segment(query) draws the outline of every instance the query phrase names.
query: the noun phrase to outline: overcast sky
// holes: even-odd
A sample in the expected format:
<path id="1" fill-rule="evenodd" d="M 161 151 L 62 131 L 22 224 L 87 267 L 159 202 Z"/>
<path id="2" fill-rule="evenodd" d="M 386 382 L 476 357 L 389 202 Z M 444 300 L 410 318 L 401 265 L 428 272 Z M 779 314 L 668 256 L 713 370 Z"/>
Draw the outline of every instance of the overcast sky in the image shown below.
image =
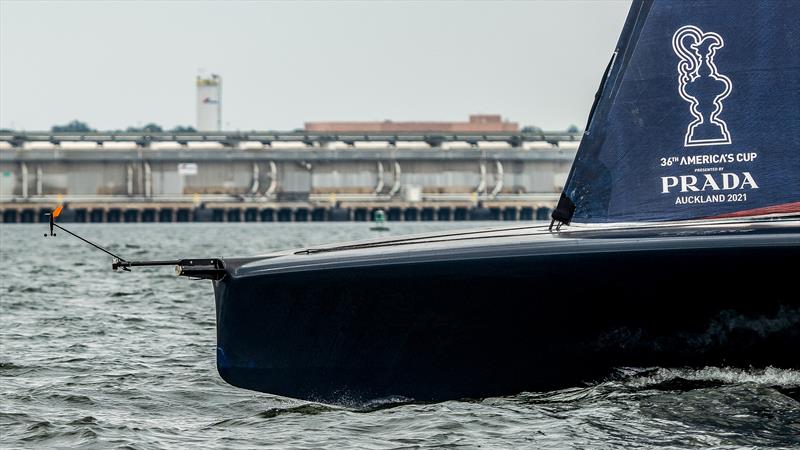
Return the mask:
<path id="1" fill-rule="evenodd" d="M 77 118 L 98 129 L 115 129 L 155 122 L 165 127 L 195 124 L 195 78 L 200 68 L 223 76 L 223 128 L 292 130 L 314 120 L 465 120 L 469 113 L 499 113 L 510 120 L 547 129 L 563 129 L 572 124 L 583 126 L 600 79 L 611 54 L 629 6 L 629 1 L 408 2 L 316 2 L 218 1 L 41 2 L 0 0 L 0 127 L 39 130 Z"/>

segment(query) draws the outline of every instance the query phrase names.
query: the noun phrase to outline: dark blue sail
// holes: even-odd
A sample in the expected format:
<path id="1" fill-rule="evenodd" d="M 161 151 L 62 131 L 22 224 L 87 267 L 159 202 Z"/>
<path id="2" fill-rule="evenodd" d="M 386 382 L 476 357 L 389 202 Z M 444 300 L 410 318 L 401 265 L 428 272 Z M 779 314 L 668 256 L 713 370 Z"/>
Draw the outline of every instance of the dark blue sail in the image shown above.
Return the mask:
<path id="1" fill-rule="evenodd" d="M 635 0 L 597 95 L 581 145 L 554 218 L 562 222 L 575 221 L 585 223 L 661 221 L 800 212 L 800 1 L 712 0 L 683 1 L 661 0 Z"/>

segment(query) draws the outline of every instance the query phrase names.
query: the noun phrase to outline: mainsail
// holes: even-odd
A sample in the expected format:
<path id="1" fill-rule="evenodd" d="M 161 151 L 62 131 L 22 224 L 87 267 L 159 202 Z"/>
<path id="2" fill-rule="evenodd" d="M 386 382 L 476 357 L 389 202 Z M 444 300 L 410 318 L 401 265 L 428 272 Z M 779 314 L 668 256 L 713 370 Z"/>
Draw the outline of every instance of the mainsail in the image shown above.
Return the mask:
<path id="1" fill-rule="evenodd" d="M 800 0 L 713 0 L 634 0 L 613 56 L 596 97 L 576 159 L 553 219 L 565 223 L 572 221 L 584 223 L 663 221 L 800 212 Z"/>

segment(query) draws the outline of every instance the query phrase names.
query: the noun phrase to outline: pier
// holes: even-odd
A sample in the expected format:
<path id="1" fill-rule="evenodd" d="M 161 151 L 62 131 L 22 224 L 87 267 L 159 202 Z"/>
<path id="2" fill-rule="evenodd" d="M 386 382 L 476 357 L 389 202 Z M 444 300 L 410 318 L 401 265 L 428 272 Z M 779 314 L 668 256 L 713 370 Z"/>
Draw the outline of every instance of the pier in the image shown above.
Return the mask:
<path id="1" fill-rule="evenodd" d="M 579 136 L 555 133 L 435 134 L 316 134 L 301 132 L 180 133 L 6 133 L 0 133 L 0 220 L 5 223 L 41 222 L 56 204 L 66 204 L 61 220 L 77 222 L 267 222 L 370 221 L 377 210 L 383 210 L 390 221 L 545 220 L 556 202 L 576 152 Z"/>
<path id="2" fill-rule="evenodd" d="M 316 222 L 339 221 L 371 221 L 378 210 L 384 211 L 387 221 L 448 221 L 493 220 L 515 221 L 522 220 L 548 220 L 551 209 L 547 206 L 536 207 L 504 202 L 494 202 L 476 205 L 463 203 L 379 204 L 342 204 L 335 206 L 278 203 L 257 205 L 242 203 L 235 204 L 213 203 L 194 205 L 155 202 L 143 203 L 108 204 L 68 203 L 58 219 L 63 222 L 94 223 L 214 222 Z M 48 221 L 47 214 L 55 208 L 56 203 L 3 203 L 1 215 L 3 223 L 44 223 Z"/>

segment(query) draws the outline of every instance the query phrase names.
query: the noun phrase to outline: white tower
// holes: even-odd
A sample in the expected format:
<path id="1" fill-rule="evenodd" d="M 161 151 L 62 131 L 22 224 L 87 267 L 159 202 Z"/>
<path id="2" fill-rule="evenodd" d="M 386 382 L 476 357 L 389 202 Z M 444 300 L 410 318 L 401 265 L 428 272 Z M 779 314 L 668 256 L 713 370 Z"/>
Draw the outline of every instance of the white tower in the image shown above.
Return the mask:
<path id="1" fill-rule="evenodd" d="M 196 82 L 197 88 L 197 121 L 196 123 L 198 131 L 221 131 L 221 97 L 222 81 L 219 75 L 213 74 L 209 77 L 197 76 Z"/>

